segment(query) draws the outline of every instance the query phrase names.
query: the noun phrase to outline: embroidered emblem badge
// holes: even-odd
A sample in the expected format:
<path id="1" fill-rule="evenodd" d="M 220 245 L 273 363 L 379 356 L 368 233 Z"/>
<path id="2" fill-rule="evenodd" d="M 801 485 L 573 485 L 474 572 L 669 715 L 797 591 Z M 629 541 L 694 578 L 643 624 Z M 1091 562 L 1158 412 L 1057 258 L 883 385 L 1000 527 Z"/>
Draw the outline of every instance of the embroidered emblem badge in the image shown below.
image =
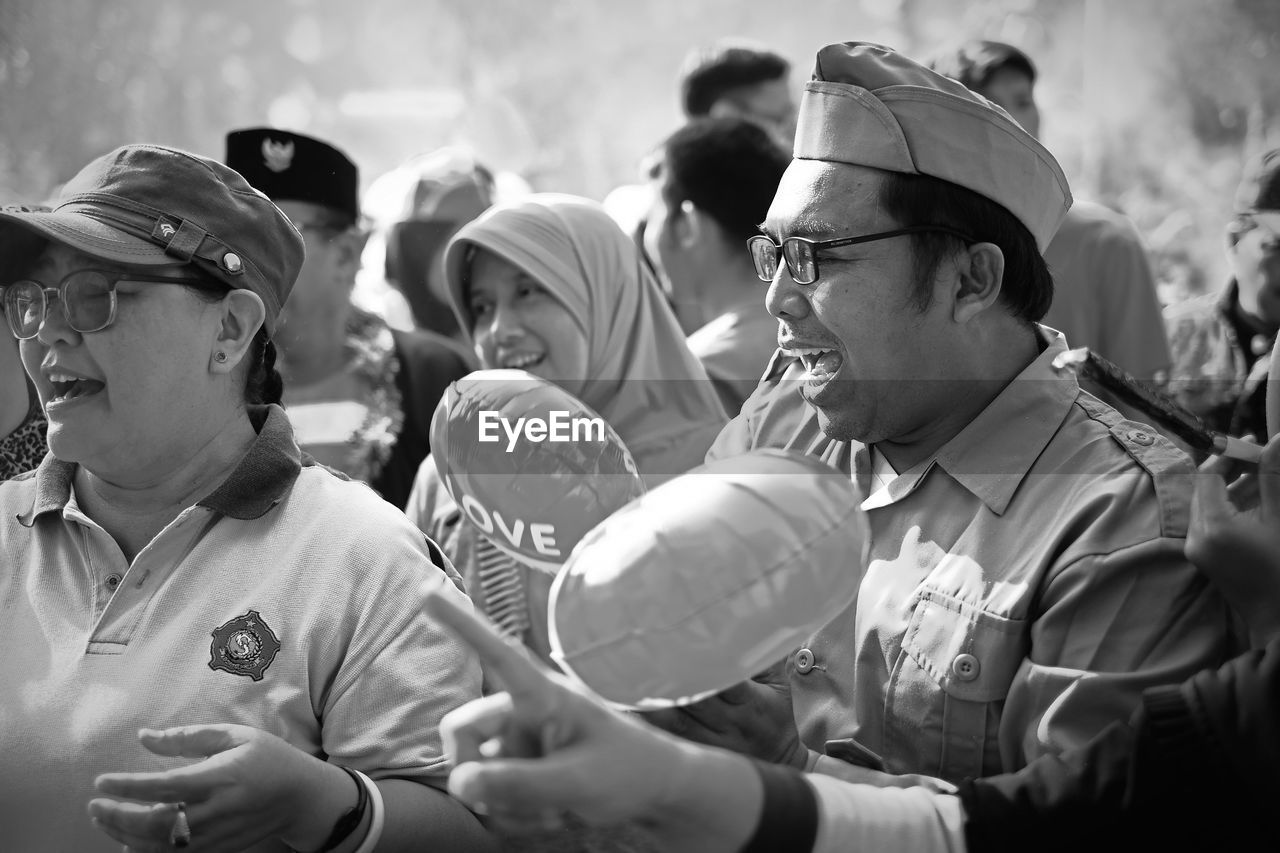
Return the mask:
<path id="1" fill-rule="evenodd" d="M 156 224 L 152 232 L 152 238 L 154 239 L 167 241 L 175 235 L 181 223 L 162 216 L 157 219 Z"/>
<path id="2" fill-rule="evenodd" d="M 281 647 L 279 640 L 257 611 L 251 609 L 245 614 L 235 618 L 216 628 L 212 633 L 210 669 L 223 670 L 233 674 L 249 676 L 255 681 L 260 681 Z"/>
<path id="3" fill-rule="evenodd" d="M 265 166 L 273 172 L 282 172 L 288 169 L 291 165 L 295 150 L 293 141 L 279 142 L 264 138 L 262 145 L 262 152 Z"/>

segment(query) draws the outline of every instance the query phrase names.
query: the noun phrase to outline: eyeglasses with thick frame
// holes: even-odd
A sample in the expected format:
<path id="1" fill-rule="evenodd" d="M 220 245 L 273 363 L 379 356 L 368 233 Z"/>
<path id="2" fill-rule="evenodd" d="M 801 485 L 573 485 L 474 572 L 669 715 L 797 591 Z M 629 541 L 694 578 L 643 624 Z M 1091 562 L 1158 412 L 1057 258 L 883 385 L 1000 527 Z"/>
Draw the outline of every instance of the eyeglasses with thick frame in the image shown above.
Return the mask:
<path id="1" fill-rule="evenodd" d="M 821 250 L 876 241 L 909 234 L 934 232 L 949 234 L 969 244 L 976 242 L 973 238 L 959 230 L 943 226 L 924 225 L 908 227 L 866 235 L 828 240 L 814 240 L 802 237 L 791 237 L 784 239 L 781 246 L 765 235 L 752 236 L 747 242 L 754 264 L 757 275 L 762 281 L 772 282 L 777 273 L 779 254 L 783 257 L 792 279 L 798 284 L 806 285 L 816 283 L 819 274 L 816 254 Z"/>
<path id="2" fill-rule="evenodd" d="M 0 288 L 0 298 L 10 331 L 19 340 L 28 340 L 35 337 L 44 325 L 52 298 L 57 298 L 69 328 L 81 333 L 90 333 L 104 330 L 114 321 L 117 307 L 116 286 L 121 282 L 149 283 L 182 285 L 208 291 L 226 291 L 227 286 L 201 278 L 168 278 L 123 271 L 85 269 L 74 271 L 62 279 L 56 287 L 49 287 L 38 281 L 29 279 L 16 281 Z"/>

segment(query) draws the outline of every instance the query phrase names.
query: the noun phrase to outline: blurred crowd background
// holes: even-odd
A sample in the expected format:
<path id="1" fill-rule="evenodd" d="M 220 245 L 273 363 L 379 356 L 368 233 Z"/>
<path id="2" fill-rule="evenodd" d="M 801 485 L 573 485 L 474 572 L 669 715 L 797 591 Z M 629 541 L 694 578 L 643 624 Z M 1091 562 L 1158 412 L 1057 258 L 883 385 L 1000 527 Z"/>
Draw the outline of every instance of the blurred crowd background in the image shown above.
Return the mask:
<path id="1" fill-rule="evenodd" d="M 364 186 L 413 155 L 448 145 L 471 145 L 483 162 L 521 177 L 534 189 L 572 192 L 602 200 L 617 185 L 635 181 L 642 156 L 680 123 L 676 78 L 689 50 L 729 35 L 753 39 L 791 59 L 797 97 L 818 46 L 837 40 L 873 40 L 921 57 L 966 38 L 991 38 L 1015 44 L 1035 58 L 1040 70 L 1036 91 L 1043 118 L 1042 139 L 1061 161 L 1077 193 L 1127 213 L 1148 241 L 1165 303 L 1217 287 L 1226 278 L 1222 230 L 1244 159 L 1280 141 L 1280 2 L 1265 0 L 811 0 L 800 4 L 757 0 L 644 0 L 628 4 L 597 0 L 224 0 L 218 4 L 140 0 L 1 0 L 0 16 L 0 198 L 38 202 L 87 161 L 121 143 L 155 141 L 218 157 L 227 129 L 265 123 L 332 140 L 359 161 Z"/>

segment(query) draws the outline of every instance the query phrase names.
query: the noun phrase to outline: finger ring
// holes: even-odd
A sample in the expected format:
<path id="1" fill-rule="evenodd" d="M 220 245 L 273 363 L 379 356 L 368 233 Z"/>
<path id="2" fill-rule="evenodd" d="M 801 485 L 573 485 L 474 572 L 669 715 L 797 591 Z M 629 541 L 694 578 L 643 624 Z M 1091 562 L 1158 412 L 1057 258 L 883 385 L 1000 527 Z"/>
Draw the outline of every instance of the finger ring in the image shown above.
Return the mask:
<path id="1" fill-rule="evenodd" d="M 171 845 L 176 848 L 185 848 L 189 846 L 191 839 L 191 833 L 185 809 L 185 803 L 179 802 L 173 826 L 171 830 L 169 840 Z"/>

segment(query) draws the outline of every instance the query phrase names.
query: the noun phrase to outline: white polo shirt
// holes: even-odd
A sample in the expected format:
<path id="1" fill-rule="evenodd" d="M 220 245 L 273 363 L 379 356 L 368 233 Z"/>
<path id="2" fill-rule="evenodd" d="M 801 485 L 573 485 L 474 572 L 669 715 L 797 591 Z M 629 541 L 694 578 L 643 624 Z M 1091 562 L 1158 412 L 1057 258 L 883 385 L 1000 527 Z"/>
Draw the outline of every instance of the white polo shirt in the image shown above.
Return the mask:
<path id="1" fill-rule="evenodd" d="M 177 517 L 128 564 L 115 542 L 79 509 L 72 490 L 74 466 L 48 457 L 36 472 L 0 486 L 0 849 L 26 851 L 118 851 L 120 845 L 92 826 L 87 813 L 94 777 L 104 772 L 158 770 L 193 762 L 152 755 L 137 742 L 137 729 L 208 723 L 239 723 L 267 730 L 310 754 L 362 770 L 375 778 L 408 777 L 443 786 L 448 770 L 437 727 L 443 714 L 480 694 L 480 668 L 471 651 L 425 617 L 419 605 L 419 586 L 428 578 L 463 600 L 459 578 L 442 554 L 403 515 L 364 484 L 347 481 L 300 456 L 282 408 L 270 407 L 252 412 L 259 436 L 250 452 L 213 495 Z"/>

